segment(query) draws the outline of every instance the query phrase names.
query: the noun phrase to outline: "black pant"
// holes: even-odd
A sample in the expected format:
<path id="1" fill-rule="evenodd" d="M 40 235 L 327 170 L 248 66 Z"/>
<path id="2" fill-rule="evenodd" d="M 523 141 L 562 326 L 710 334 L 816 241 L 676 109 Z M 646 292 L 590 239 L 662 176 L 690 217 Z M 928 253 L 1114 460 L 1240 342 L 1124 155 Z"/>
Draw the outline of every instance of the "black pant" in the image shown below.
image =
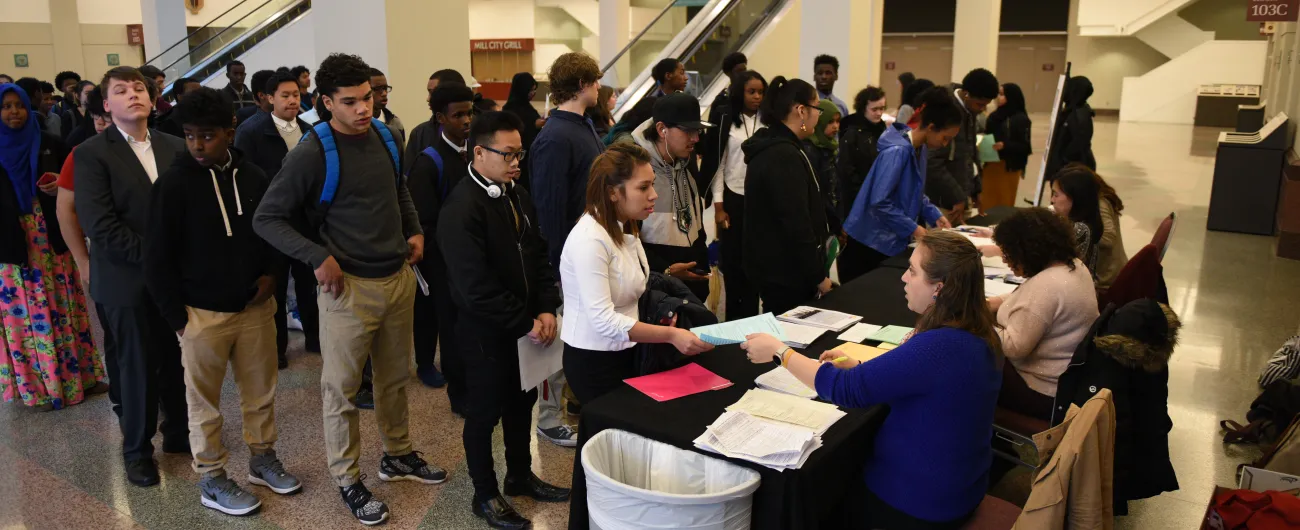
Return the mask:
<path id="1" fill-rule="evenodd" d="M 852 481 L 848 488 L 840 513 L 843 520 L 837 527 L 846 528 L 886 530 L 955 530 L 963 528 L 974 512 L 952 521 L 934 522 L 915 517 L 893 507 L 874 494 L 861 479 Z"/>
<path id="2" fill-rule="evenodd" d="M 286 265 L 276 273 L 276 298 L 278 306 L 275 316 L 277 351 L 280 356 L 284 356 L 289 341 L 288 328 L 287 296 L 289 279 L 291 274 L 295 284 L 295 292 L 300 321 L 304 332 L 306 351 L 320 352 L 319 317 L 316 296 L 317 281 L 310 266 L 291 258 L 285 258 Z"/>
<path id="3" fill-rule="evenodd" d="M 816 286 L 805 288 L 794 288 L 786 286 L 769 285 L 760 286 L 759 293 L 764 311 L 773 313 L 778 315 L 812 301 L 816 298 L 817 290 Z"/>
<path id="4" fill-rule="evenodd" d="M 430 295 L 426 296 L 421 292 L 417 292 L 414 307 L 415 331 L 414 336 L 415 358 L 418 373 L 428 373 L 436 369 L 434 362 L 436 353 L 441 345 L 441 368 L 447 382 L 448 398 L 453 408 L 459 408 L 465 397 L 465 367 L 455 343 L 455 328 L 458 311 L 452 299 L 445 273 L 434 272 L 425 276 L 430 286 Z"/>
<path id="5" fill-rule="evenodd" d="M 723 275 L 726 294 L 726 320 L 735 320 L 757 315 L 759 308 L 759 298 L 755 288 L 743 270 L 743 258 L 742 253 L 744 214 L 744 197 L 725 188 L 723 200 L 723 207 L 730 219 L 730 227 L 719 231 L 721 250 L 720 268 Z"/>
<path id="6" fill-rule="evenodd" d="M 567 382 L 580 403 L 587 404 L 609 392 L 622 386 L 624 380 L 635 376 L 635 347 L 619 351 L 599 351 L 583 349 L 564 344 L 563 367 Z"/>
<path id="7" fill-rule="evenodd" d="M 515 337 L 485 337 L 462 326 L 457 329 L 458 344 L 465 365 L 467 380 L 466 418 L 463 431 L 463 441 L 467 466 L 475 490 L 474 501 L 479 502 L 500 495 L 493 459 L 492 434 L 498 422 L 502 425 L 506 461 L 507 477 L 516 476 L 525 477 L 531 473 L 532 409 L 537 400 L 537 390 L 521 391 L 517 346 Z"/>
<path id="8" fill-rule="evenodd" d="M 113 376 L 118 373 L 117 358 L 119 354 L 112 332 L 111 326 L 107 316 L 105 306 L 99 303 L 95 303 L 95 308 L 103 333 L 103 355 L 107 373 L 110 377 L 110 382 L 114 381 Z M 114 413 L 120 420 L 122 415 L 121 396 L 121 387 L 116 384 L 109 384 L 108 396 Z"/>
<path id="9" fill-rule="evenodd" d="M 188 416 L 180 348 L 177 336 L 160 314 L 153 300 L 147 296 L 142 305 L 121 307 L 102 306 L 104 319 L 108 324 L 106 332 L 111 334 L 116 344 L 115 361 L 107 362 L 111 384 L 119 398 L 121 412 L 119 422 L 123 438 L 123 456 L 126 461 L 151 458 L 154 450 L 151 440 L 158 429 L 159 409 L 163 414 L 162 431 L 165 440 L 174 440 L 178 443 L 188 440 Z"/>
<path id="10" fill-rule="evenodd" d="M 1004 362 L 1002 384 L 997 405 L 1002 408 L 1010 410 L 1031 417 L 1050 422 L 1054 405 L 1054 397 L 1039 393 L 1027 385 L 1023 377 L 1015 368 L 1010 361 Z"/>
<path id="11" fill-rule="evenodd" d="M 837 259 L 837 268 L 841 285 L 877 268 L 890 257 L 849 237 L 842 252 Z"/>

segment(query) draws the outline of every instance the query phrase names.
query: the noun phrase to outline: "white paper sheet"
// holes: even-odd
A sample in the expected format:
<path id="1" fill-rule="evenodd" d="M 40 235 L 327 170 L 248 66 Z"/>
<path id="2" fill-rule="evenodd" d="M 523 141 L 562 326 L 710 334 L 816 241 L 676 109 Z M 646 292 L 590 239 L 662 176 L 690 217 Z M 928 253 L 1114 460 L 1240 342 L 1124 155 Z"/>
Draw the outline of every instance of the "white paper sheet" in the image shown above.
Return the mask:
<path id="1" fill-rule="evenodd" d="M 754 382 L 761 388 L 807 399 L 817 398 L 817 392 L 800 381 L 784 367 L 777 367 L 757 377 Z"/>
<path id="2" fill-rule="evenodd" d="M 848 342 L 860 343 L 868 337 L 882 329 L 882 326 L 863 323 L 857 323 L 839 336 L 837 339 Z"/>
<path id="3" fill-rule="evenodd" d="M 816 340 L 828 330 L 824 328 L 809 326 L 782 321 L 778 323 L 785 335 L 784 343 L 792 347 L 799 348 L 804 348 Z"/>
<path id="4" fill-rule="evenodd" d="M 758 417 L 779 421 L 812 429 L 819 436 L 846 414 L 833 405 L 817 402 L 763 389 L 751 389 L 736 403 L 726 408 L 730 411 L 742 411 Z"/>
<path id="5" fill-rule="evenodd" d="M 1001 280 L 995 280 L 985 279 L 984 283 L 986 294 L 986 298 L 990 298 L 1009 294 L 1015 290 L 1018 286 L 1014 284 L 1010 284 L 1006 283 Z"/>
<path id="6" fill-rule="evenodd" d="M 563 343 L 558 336 L 558 330 L 562 329 L 562 317 L 557 317 L 557 336 L 550 347 L 535 344 L 526 336 L 519 339 L 517 343 L 519 358 L 521 390 L 528 391 L 538 386 L 551 375 L 563 369 Z"/>
<path id="7" fill-rule="evenodd" d="M 429 296 L 430 292 L 429 285 L 416 265 L 410 265 L 415 275 L 419 289 L 422 292 L 424 296 Z"/>
<path id="8" fill-rule="evenodd" d="M 770 455 L 791 454 L 797 457 L 814 436 L 810 430 L 774 422 L 767 422 L 743 412 L 724 412 L 708 429 L 716 441 L 716 446 L 734 453 L 757 457 L 765 457 Z"/>
<path id="9" fill-rule="evenodd" d="M 834 311 L 828 309 L 805 306 L 799 306 L 776 317 L 778 320 L 829 329 L 835 331 L 840 331 L 861 320 L 860 316 Z"/>

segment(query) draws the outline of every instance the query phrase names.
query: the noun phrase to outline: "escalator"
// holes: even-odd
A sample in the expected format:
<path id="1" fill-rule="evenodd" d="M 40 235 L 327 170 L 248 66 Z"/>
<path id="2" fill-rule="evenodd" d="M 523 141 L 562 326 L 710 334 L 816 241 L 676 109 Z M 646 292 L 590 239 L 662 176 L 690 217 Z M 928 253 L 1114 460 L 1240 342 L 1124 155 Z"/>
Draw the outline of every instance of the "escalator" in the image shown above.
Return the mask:
<path id="1" fill-rule="evenodd" d="M 655 83 L 651 76 L 651 69 L 656 62 L 671 57 L 685 64 L 689 79 L 687 91 L 701 99 L 702 107 L 707 107 L 729 82 L 721 72 L 722 62 L 726 55 L 738 51 L 749 55 L 770 29 L 791 7 L 793 0 L 710 0 L 702 6 L 700 0 L 673 0 L 617 55 L 603 67 L 603 72 L 607 72 L 629 53 L 634 57 L 655 57 L 642 65 L 632 65 L 639 72 L 618 99 L 615 111 L 616 119 L 655 89 Z M 665 42 L 655 40 L 656 35 L 675 35 Z"/>
<path id="2" fill-rule="evenodd" d="M 145 63 L 160 68 L 165 74 L 168 83 L 164 90 L 164 95 L 170 93 L 176 80 L 182 77 L 203 80 L 223 70 L 227 62 L 234 60 L 281 28 L 305 16 L 311 9 L 311 0 L 242 0 L 203 26 L 193 31 L 184 39 L 174 44 Z"/>

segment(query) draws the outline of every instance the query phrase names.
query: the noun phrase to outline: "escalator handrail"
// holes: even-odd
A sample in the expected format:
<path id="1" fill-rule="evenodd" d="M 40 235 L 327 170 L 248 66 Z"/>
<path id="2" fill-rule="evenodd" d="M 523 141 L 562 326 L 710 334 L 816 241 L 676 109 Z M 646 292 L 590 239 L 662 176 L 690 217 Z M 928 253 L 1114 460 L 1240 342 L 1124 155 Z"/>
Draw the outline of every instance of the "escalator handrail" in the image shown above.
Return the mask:
<path id="1" fill-rule="evenodd" d="M 187 36 L 178 41 L 153 57 L 147 60 L 144 64 L 149 64 L 168 53 L 174 48 L 182 43 L 188 43 L 190 37 L 209 27 L 213 23 L 244 4 L 253 0 L 242 0 L 225 11 L 210 20 L 202 26 L 186 35 Z"/>
<path id="2" fill-rule="evenodd" d="M 737 5 L 740 0 L 710 0 L 698 14 L 689 21 L 686 25 L 658 54 L 655 61 L 670 57 L 679 59 L 689 50 L 696 48 L 697 40 L 705 35 L 721 21 L 726 12 Z M 645 70 L 634 77 L 616 103 L 615 114 L 616 119 L 620 119 L 623 113 L 648 93 L 655 83 L 650 77 L 650 70 Z"/>
<path id="3" fill-rule="evenodd" d="M 193 54 L 193 49 L 201 49 L 201 48 L 229 31 L 237 24 L 260 9 L 277 0 L 265 0 L 264 2 L 235 20 L 215 34 L 196 46 L 189 52 L 185 54 L 161 69 L 165 71 L 171 68 L 182 60 Z M 253 27 L 255 28 L 264 25 L 266 20 Z M 293 5 L 297 5 L 296 1 Z M 268 21 L 272 17 L 268 17 Z"/>
<path id="4" fill-rule="evenodd" d="M 301 5 L 311 2 L 309 0 L 296 0 L 277 11 L 256 25 L 249 28 L 244 33 L 244 35 L 254 35 Z M 220 49 L 214 52 L 201 62 L 192 65 L 186 74 L 199 70 L 205 67 L 217 58 L 223 55 L 241 42 L 240 39 L 227 44 Z M 171 92 L 174 86 L 174 82 L 167 85 L 161 93 L 165 95 Z M 263 5 L 269 4 L 272 0 L 268 0 Z"/>
<path id="5" fill-rule="evenodd" d="M 617 53 L 601 70 L 602 75 L 613 67 L 631 48 L 635 44 L 641 40 L 650 30 L 657 23 L 674 7 L 676 7 L 676 0 L 669 2 L 653 20 L 648 24 Z"/>

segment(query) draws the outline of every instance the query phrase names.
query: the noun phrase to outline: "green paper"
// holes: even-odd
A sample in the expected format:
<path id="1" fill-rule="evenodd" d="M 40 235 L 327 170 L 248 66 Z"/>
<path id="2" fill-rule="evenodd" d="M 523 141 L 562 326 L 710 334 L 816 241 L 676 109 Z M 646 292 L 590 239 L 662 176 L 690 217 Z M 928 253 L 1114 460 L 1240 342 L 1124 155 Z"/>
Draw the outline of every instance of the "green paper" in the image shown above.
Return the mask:
<path id="1" fill-rule="evenodd" d="M 1001 160 L 999 154 L 993 147 L 995 140 L 992 134 L 984 134 L 978 145 L 979 160 L 983 163 L 997 162 Z"/>
<path id="2" fill-rule="evenodd" d="M 867 337 L 867 340 L 872 340 L 895 344 L 901 344 L 909 333 L 913 331 L 912 327 L 894 326 L 887 326 Z"/>

